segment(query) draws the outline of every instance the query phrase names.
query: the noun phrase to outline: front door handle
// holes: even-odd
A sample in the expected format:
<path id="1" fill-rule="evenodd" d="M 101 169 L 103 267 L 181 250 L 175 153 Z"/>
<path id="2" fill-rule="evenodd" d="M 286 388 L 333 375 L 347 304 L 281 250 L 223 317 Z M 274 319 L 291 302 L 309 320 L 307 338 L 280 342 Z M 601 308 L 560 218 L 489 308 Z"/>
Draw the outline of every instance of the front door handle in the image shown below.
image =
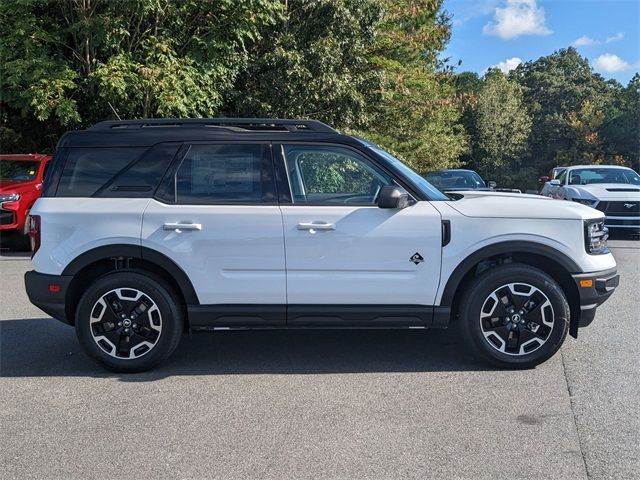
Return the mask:
<path id="1" fill-rule="evenodd" d="M 202 230 L 202 225 L 198 223 L 164 223 L 163 228 L 165 230 L 173 230 L 179 233 L 185 230 L 195 230 L 199 231 Z"/>
<path id="2" fill-rule="evenodd" d="M 313 221 L 315 222 L 302 222 L 297 225 L 298 230 L 307 230 L 313 233 L 318 230 L 331 231 L 336 229 L 335 225 L 330 223 L 323 222 L 319 222 Z"/>

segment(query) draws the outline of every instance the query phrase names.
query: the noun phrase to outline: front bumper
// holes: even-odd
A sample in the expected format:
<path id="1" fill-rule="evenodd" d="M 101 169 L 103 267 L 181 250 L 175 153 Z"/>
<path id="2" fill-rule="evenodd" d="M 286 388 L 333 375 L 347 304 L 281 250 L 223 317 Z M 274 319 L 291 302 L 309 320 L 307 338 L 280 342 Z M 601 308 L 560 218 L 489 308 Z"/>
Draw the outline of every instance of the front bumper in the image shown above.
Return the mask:
<path id="1" fill-rule="evenodd" d="M 11 230 L 19 230 L 19 224 L 17 220 L 17 212 L 7 209 L 0 207 L 0 231 Z"/>
<path id="2" fill-rule="evenodd" d="M 11 202 L 5 202 L 0 204 L 0 231 L 24 231 L 25 222 L 26 216 L 20 206 L 20 201 L 13 201 Z"/>
<path id="3" fill-rule="evenodd" d="M 620 228 L 629 229 L 640 230 L 640 217 L 616 216 L 611 216 L 607 215 L 605 218 L 605 226 L 608 228 Z"/>
<path id="4" fill-rule="evenodd" d="M 598 272 L 585 273 L 572 275 L 577 287 L 579 293 L 580 315 L 577 322 L 572 322 L 570 332 L 573 336 L 577 336 L 577 329 L 591 324 L 595 317 L 597 307 L 606 301 L 612 295 L 619 283 L 619 276 L 617 273 L 617 268 L 614 268 Z"/>
<path id="5" fill-rule="evenodd" d="M 66 313 L 66 298 L 69 285 L 73 277 L 62 275 L 51 275 L 39 273 L 35 271 L 29 271 L 25 273 L 25 286 L 30 302 L 54 318 L 68 324 L 73 324 L 73 319 L 69 319 Z"/>

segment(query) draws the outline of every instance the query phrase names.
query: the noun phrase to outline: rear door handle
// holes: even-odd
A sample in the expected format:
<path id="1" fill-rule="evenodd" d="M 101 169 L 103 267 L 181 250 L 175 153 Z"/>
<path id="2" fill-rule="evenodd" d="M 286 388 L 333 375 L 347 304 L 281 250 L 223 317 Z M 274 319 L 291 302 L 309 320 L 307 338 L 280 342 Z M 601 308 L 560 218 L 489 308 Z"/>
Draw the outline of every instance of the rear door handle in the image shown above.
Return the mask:
<path id="1" fill-rule="evenodd" d="M 336 228 L 334 224 L 323 222 L 317 222 L 302 222 L 297 225 L 298 230 L 307 230 L 312 232 L 320 230 L 329 231 L 335 230 Z"/>
<path id="2" fill-rule="evenodd" d="M 179 233 L 185 230 L 198 230 L 198 231 L 202 230 L 202 225 L 198 223 L 164 223 L 163 228 L 165 230 L 173 230 Z"/>

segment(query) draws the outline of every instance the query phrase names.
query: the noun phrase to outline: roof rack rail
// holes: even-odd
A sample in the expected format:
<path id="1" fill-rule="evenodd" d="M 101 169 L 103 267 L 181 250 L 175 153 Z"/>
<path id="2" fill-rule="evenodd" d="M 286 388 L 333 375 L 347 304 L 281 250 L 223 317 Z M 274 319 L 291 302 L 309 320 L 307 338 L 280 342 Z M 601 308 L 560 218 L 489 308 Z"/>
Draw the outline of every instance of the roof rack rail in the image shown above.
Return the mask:
<path id="1" fill-rule="evenodd" d="M 144 119 L 100 122 L 88 128 L 88 130 L 101 130 L 147 128 L 151 127 L 182 128 L 217 127 L 239 131 L 277 131 L 327 133 L 339 133 L 335 129 L 317 120 L 281 119 L 255 118 L 208 118 L 194 119 L 188 118 Z"/>

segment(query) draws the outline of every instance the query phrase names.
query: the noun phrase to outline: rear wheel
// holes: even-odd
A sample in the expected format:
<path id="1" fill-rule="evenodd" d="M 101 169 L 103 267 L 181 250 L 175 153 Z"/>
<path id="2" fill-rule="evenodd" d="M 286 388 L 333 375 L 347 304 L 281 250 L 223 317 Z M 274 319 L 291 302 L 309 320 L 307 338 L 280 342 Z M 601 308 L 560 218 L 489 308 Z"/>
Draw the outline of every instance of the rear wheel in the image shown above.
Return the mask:
<path id="1" fill-rule="evenodd" d="M 570 315 L 569 306 L 562 290 L 555 280 L 544 272 L 528 265 L 508 264 L 493 268 L 475 278 L 464 295 L 460 311 L 460 316 L 462 331 L 469 345 L 483 358 L 495 365 L 508 368 L 531 368 L 545 361 L 558 351 L 567 335 Z"/>
<path id="2" fill-rule="evenodd" d="M 137 372 L 147 370 L 168 358 L 178 345 L 183 329 L 183 314 L 176 296 L 168 286 L 141 273 L 128 271 L 111 273 L 100 278 L 90 285 L 80 300 L 76 315 L 76 331 L 81 344 L 89 355 L 96 361 L 110 370 L 122 372 Z"/>

